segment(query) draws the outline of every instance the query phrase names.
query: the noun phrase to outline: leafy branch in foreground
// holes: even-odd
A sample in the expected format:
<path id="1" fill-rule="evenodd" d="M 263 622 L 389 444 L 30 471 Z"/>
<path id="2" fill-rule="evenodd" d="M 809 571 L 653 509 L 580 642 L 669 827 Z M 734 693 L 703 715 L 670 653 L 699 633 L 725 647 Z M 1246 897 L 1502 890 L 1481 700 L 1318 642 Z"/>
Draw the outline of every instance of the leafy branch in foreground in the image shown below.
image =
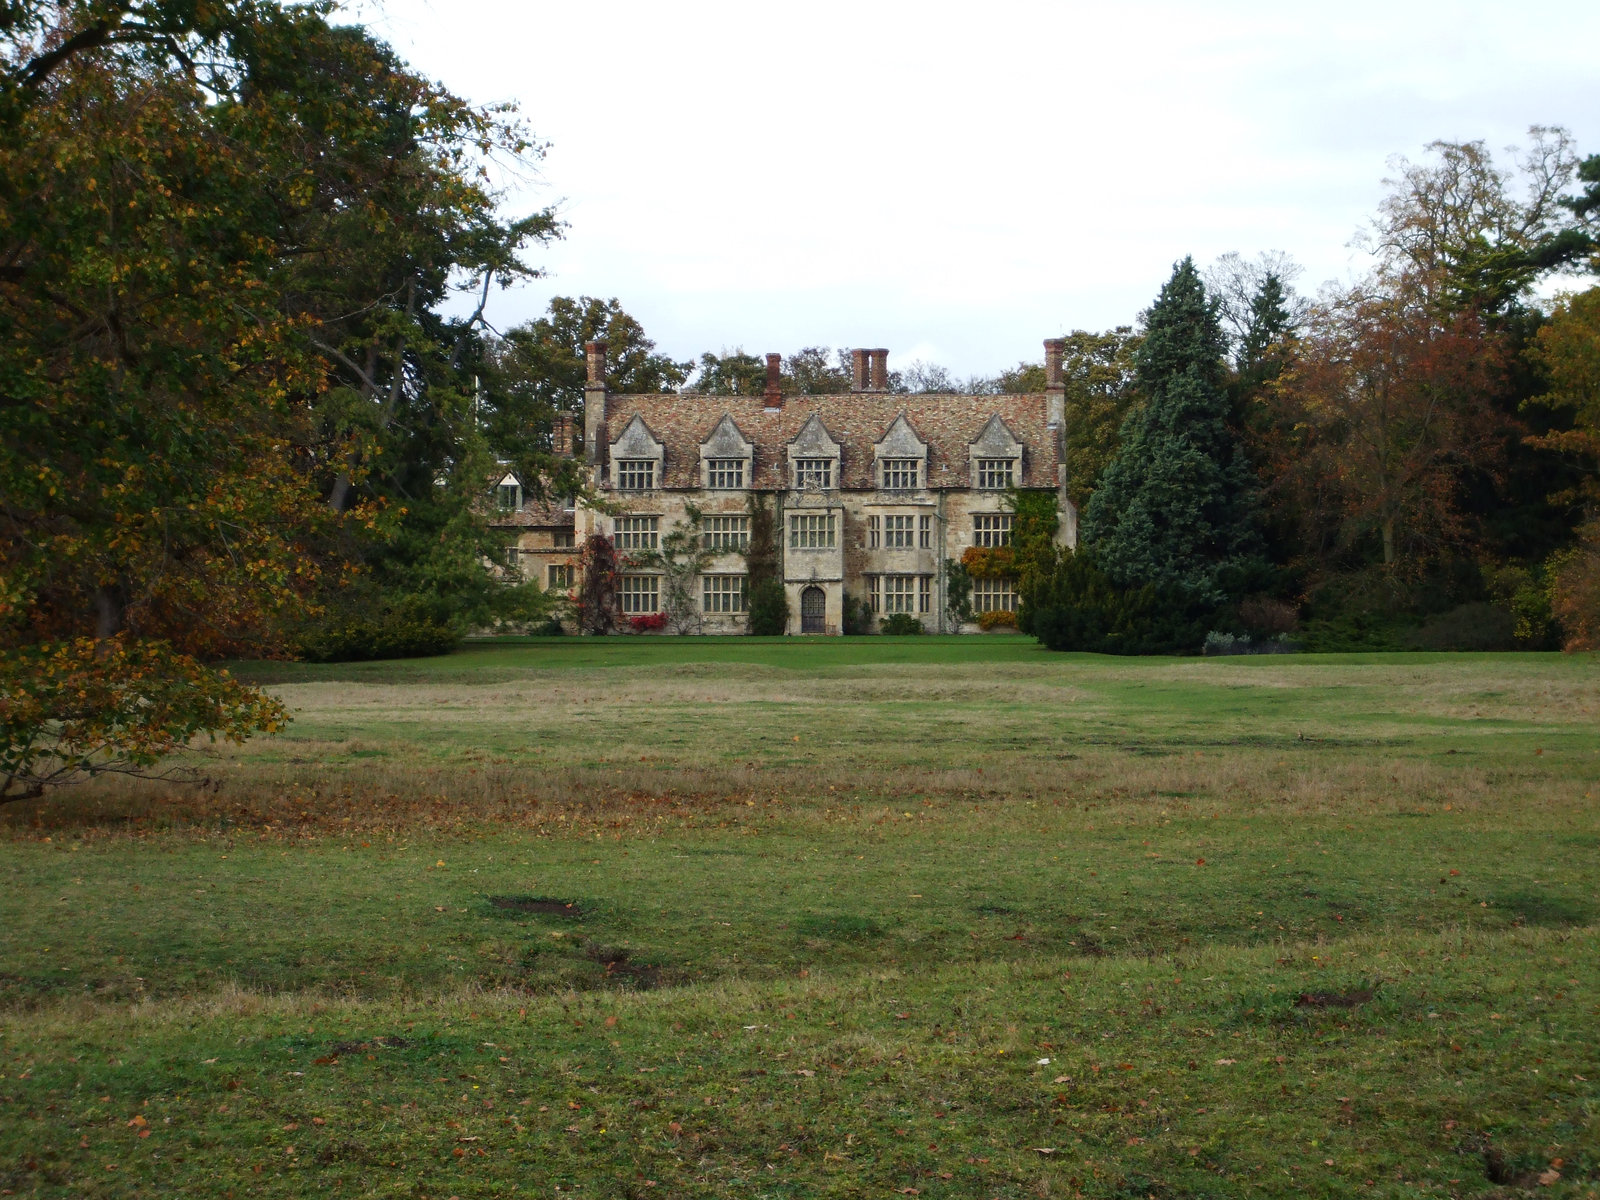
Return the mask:
<path id="1" fill-rule="evenodd" d="M 124 774 L 194 782 L 200 778 L 192 767 L 169 767 L 158 774 L 151 769 L 162 760 L 186 750 L 198 736 L 240 743 L 255 732 L 277 732 L 289 722 L 282 703 L 163 644 L 119 637 L 36 644 L 9 653 L 0 660 L 0 803 L 40 797 L 48 789 L 105 774 Z"/>

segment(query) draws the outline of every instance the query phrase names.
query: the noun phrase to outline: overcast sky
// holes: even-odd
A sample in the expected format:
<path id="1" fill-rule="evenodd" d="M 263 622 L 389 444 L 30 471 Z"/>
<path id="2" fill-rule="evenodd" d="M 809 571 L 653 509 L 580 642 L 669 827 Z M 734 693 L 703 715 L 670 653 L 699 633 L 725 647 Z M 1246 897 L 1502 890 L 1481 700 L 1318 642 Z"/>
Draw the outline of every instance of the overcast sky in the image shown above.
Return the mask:
<path id="1" fill-rule="evenodd" d="M 508 212 L 556 205 L 569 225 L 565 240 L 534 253 L 549 277 L 496 296 L 488 315 L 501 329 L 540 314 L 552 295 L 614 296 L 677 358 L 737 345 L 752 353 L 809 346 L 889 346 L 892 366 L 918 357 L 970 375 L 1041 357 L 1040 340 L 1072 329 L 1132 324 L 1184 253 L 1205 265 L 1227 251 L 1285 250 L 1304 266 L 1306 289 L 1361 269 L 1351 239 L 1379 201 L 1390 155 L 1422 156 L 1428 141 L 1485 139 L 1495 149 L 1523 141 L 1529 124 L 1567 125 L 1584 153 L 1600 152 L 1600 3 L 1365 3 L 964 3 L 807 0 L 803 3 L 520 3 L 513 0 L 370 0 L 347 8 L 421 70 L 475 102 L 515 101 L 549 149 L 536 184 L 507 195 Z"/>

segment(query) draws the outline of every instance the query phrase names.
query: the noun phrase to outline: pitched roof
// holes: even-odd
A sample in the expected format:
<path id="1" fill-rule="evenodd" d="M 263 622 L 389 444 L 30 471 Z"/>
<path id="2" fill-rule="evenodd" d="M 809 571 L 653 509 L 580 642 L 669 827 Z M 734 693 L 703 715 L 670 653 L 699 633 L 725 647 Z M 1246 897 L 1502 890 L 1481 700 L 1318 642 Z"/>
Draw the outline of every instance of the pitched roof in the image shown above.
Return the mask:
<path id="1" fill-rule="evenodd" d="M 969 487 L 971 448 L 997 416 L 1024 447 L 1019 487 L 1055 488 L 1059 459 L 1056 432 L 1047 425 L 1047 398 L 1043 392 L 1001 395 L 906 394 L 866 393 L 785 396 L 781 408 L 769 410 L 763 397 L 670 393 L 606 396 L 606 431 L 624 431 L 638 419 L 665 448 L 663 486 L 670 488 L 698 488 L 700 448 L 726 416 L 755 448 L 752 483 L 757 488 L 787 487 L 788 446 L 814 418 L 841 448 L 840 483 L 844 488 L 872 488 L 875 448 L 903 413 L 911 430 L 928 448 L 928 482 L 931 487 Z M 809 443 L 818 431 L 807 430 Z"/>

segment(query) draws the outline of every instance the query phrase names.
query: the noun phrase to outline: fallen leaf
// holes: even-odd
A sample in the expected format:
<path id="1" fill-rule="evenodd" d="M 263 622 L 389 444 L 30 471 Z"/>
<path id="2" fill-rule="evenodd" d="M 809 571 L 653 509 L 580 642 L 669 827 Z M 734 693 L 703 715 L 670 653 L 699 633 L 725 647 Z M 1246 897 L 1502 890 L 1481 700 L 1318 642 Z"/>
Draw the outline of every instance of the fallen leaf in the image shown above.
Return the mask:
<path id="1" fill-rule="evenodd" d="M 1230 1058 L 1222 1058 L 1215 1060 L 1216 1065 L 1234 1065 L 1237 1060 Z"/>
<path id="2" fill-rule="evenodd" d="M 1551 1186 L 1561 1178 L 1561 1171 L 1551 1168 L 1541 1173 L 1538 1177 L 1538 1181 L 1541 1186 Z"/>
<path id="3" fill-rule="evenodd" d="M 1033 1147 L 1034 1152 L 1047 1156 L 1056 1153 L 1055 1147 Z"/>

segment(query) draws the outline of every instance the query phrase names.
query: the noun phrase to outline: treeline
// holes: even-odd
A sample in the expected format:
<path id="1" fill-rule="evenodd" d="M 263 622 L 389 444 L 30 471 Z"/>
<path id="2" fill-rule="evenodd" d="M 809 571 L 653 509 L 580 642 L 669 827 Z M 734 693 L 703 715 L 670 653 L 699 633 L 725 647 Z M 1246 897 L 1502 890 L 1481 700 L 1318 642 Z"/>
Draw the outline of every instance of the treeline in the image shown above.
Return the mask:
<path id="1" fill-rule="evenodd" d="M 1600 291 L 1596 287 L 1600 156 L 1579 160 L 1561 129 L 1533 129 L 1531 146 L 1502 168 L 1481 143 L 1434 143 L 1425 162 L 1405 163 L 1364 239 L 1375 261 L 1368 275 L 1307 300 L 1292 293 L 1292 268 L 1282 256 L 1225 259 L 1204 277 L 1185 259 L 1129 340 L 1125 368 L 1112 389 L 1083 387 L 1083 364 L 1073 374 L 1078 420 L 1069 419 L 1069 437 L 1088 427 L 1073 466 L 1073 493 L 1084 513 L 1080 554 L 1037 571 L 1024 616 L 1054 646 L 1124 651 L 1197 650 L 1207 638 L 1224 649 L 1531 649 L 1600 647 Z M 1553 284 L 1568 289 L 1552 302 L 1539 298 Z"/>

